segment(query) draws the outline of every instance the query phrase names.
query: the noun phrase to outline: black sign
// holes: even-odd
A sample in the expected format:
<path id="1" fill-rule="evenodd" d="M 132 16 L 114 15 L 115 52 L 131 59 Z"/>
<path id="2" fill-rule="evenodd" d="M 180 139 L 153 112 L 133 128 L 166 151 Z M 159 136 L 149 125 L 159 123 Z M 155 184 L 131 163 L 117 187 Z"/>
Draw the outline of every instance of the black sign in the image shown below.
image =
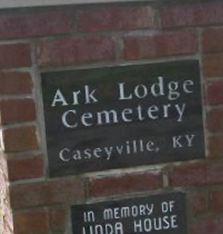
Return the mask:
<path id="1" fill-rule="evenodd" d="M 155 195 L 147 197 L 117 201 L 112 201 L 86 205 L 78 205 L 72 207 L 72 214 L 73 234 L 130 234 L 139 233 L 143 234 L 147 233 L 154 234 L 186 234 L 187 232 L 186 218 L 185 195 L 182 193 L 171 193 L 169 194 Z"/>
<path id="2" fill-rule="evenodd" d="M 149 164 L 196 159 L 204 157 L 204 149 L 201 96 L 199 65 L 197 61 L 186 61 L 182 62 L 126 66 L 46 73 L 42 74 L 42 86 L 45 120 L 47 144 L 49 163 L 49 171 L 51 176 L 57 176 L 116 168 L 121 168 Z"/>

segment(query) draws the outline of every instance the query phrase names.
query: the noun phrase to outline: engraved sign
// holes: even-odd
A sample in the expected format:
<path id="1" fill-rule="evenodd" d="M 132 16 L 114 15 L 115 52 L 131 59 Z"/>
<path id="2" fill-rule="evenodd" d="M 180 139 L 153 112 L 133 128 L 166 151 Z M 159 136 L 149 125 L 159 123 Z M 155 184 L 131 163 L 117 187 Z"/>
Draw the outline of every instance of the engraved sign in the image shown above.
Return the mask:
<path id="1" fill-rule="evenodd" d="M 49 166 L 49 172 L 51 177 L 117 168 L 123 168 L 136 166 L 195 159 L 204 157 L 204 143 L 199 65 L 197 61 L 183 61 L 179 62 L 124 66 L 44 73 L 42 75 L 42 87 Z"/>
<path id="2" fill-rule="evenodd" d="M 146 197 L 105 202 L 86 205 L 77 205 L 72 207 L 72 214 L 73 234 L 135 234 L 143 234 L 147 233 L 154 234 L 187 234 L 185 195 L 182 193 L 178 192 L 176 193 L 158 195 L 154 195 Z"/>

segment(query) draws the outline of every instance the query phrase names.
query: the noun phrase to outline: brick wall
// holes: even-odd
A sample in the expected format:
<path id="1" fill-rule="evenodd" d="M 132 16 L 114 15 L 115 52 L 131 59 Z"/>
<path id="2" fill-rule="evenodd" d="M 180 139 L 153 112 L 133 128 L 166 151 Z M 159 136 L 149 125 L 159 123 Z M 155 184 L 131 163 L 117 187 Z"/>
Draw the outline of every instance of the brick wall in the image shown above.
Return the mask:
<path id="1" fill-rule="evenodd" d="M 7 162 L 7 176 L 5 163 L 1 164 L 0 173 L 0 187 L 5 195 L 0 212 L 4 209 L 4 218 L 0 217 L 0 224 L 4 223 L 4 234 L 14 233 L 19 234 L 71 234 L 70 205 L 97 200 L 110 200 L 114 197 L 133 197 L 137 194 L 149 194 L 155 191 L 161 192 L 173 190 L 185 191 L 187 197 L 189 234 L 223 234 L 223 48 L 223 2 L 219 0 L 200 3 L 171 3 L 165 4 L 161 1 L 96 5 L 7 10 L 0 10 L 0 98 L 1 152 L 1 161 Z M 83 174 L 78 176 L 70 176 L 62 178 L 51 179 L 48 175 L 43 115 L 40 90 L 40 72 L 45 71 L 50 71 L 83 67 L 102 67 L 106 65 L 151 63 L 162 61 L 175 61 L 184 59 L 199 59 L 202 77 L 206 149 L 206 159 L 185 162 L 161 164 L 154 166 L 145 166 Z M 10 206 L 13 214 L 14 231 L 11 230 Z M 7 198 L 7 183 L 8 179 L 10 183 L 9 190 L 11 206 Z"/>

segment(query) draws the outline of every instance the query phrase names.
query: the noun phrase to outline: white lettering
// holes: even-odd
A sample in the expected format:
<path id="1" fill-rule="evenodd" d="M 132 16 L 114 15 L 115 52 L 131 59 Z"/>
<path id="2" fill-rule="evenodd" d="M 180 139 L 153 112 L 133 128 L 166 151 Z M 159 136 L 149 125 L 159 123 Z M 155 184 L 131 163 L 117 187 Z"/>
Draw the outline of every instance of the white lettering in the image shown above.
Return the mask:
<path id="1" fill-rule="evenodd" d="M 190 135 L 185 135 L 186 139 L 188 143 L 188 147 L 192 147 L 192 142 L 195 136 L 194 134 Z"/>
<path id="2" fill-rule="evenodd" d="M 180 122 L 182 121 L 182 118 L 184 114 L 186 108 L 186 104 L 185 103 L 180 106 L 179 104 L 177 104 L 175 106 L 178 114 L 178 118 L 177 121 Z"/>
<path id="3" fill-rule="evenodd" d="M 158 82 L 153 84 L 151 87 L 151 91 L 152 95 L 156 97 L 161 96 L 165 95 L 164 94 L 164 86 L 163 77 L 159 76 L 158 78 Z"/>
<path id="4" fill-rule="evenodd" d="M 55 94 L 53 101 L 51 105 L 53 107 L 55 107 L 57 103 L 59 103 L 63 106 L 67 106 L 68 104 L 65 99 L 61 91 L 59 90 L 61 89 L 58 89 Z"/>
<path id="5" fill-rule="evenodd" d="M 95 89 L 90 92 L 89 86 L 87 85 L 85 85 L 85 104 L 95 103 L 99 101 L 95 98 L 95 97 L 94 95 L 96 90 L 97 89 Z"/>
<path id="6" fill-rule="evenodd" d="M 193 93 L 193 90 L 190 90 L 188 89 L 189 87 L 194 85 L 194 82 L 191 80 L 187 80 L 185 81 L 184 81 L 183 85 L 183 89 L 185 93 Z"/>
<path id="7" fill-rule="evenodd" d="M 124 87 L 125 83 L 120 83 L 118 84 L 119 90 L 119 100 L 128 100 L 132 99 L 132 95 L 129 94 L 129 96 L 126 96 L 124 91 Z"/>
<path id="8" fill-rule="evenodd" d="M 70 157 L 65 157 L 69 155 L 66 154 L 65 156 L 65 153 L 69 153 L 71 151 L 67 148 L 62 149 L 59 153 L 59 157 L 62 161 L 67 162 L 71 161 L 70 160 Z"/>
<path id="9" fill-rule="evenodd" d="M 73 115 L 76 115 L 76 111 L 74 110 L 69 110 L 65 112 L 64 113 L 62 116 L 62 121 L 63 125 L 67 127 L 68 128 L 75 128 L 79 125 L 76 123 L 72 124 L 68 123 L 68 118 L 67 120 L 69 114 L 70 115 L 71 113 L 71 117 Z"/>

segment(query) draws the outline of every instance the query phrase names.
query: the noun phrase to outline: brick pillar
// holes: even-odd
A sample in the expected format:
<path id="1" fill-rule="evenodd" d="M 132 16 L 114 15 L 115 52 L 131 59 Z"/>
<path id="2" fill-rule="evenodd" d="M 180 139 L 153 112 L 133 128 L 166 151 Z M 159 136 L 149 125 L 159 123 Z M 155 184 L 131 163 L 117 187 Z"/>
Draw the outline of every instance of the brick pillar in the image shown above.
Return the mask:
<path id="1" fill-rule="evenodd" d="M 76 204 L 83 204 L 90 201 L 110 200 L 114 198 L 133 197 L 142 194 L 180 190 L 187 194 L 187 210 L 189 234 L 218 234 L 223 233 L 223 121 L 223 12 L 223 1 L 207 1 L 203 3 L 195 3 L 182 4 L 180 0 L 170 4 L 166 4 L 161 1 L 107 4 L 98 4 L 81 6 L 30 8 L 6 10 L 0 10 L 0 119 L 1 136 L 0 187 L 2 196 L 0 200 L 0 224 L 4 234 L 71 234 L 70 206 Z M 101 171 L 50 179 L 46 149 L 45 128 L 43 117 L 43 104 L 41 99 L 40 78 L 41 72 L 72 69 L 110 66 L 187 60 L 194 59 L 199 60 L 201 73 L 203 90 L 203 100 L 206 146 L 206 158 L 202 159 L 176 163 L 168 163 L 127 168 L 123 170 Z M 12 231 L 12 223 L 11 212 L 13 216 L 14 231 Z"/>

